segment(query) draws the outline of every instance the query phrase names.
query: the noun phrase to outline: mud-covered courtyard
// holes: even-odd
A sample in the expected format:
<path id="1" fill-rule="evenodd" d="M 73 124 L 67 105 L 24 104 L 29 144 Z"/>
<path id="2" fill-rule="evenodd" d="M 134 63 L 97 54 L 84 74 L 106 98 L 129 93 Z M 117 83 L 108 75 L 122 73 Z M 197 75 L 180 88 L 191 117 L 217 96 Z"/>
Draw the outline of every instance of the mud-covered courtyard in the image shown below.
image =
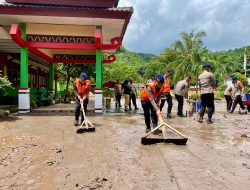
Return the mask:
<path id="1" fill-rule="evenodd" d="M 0 119 L 0 189 L 26 189 L 43 189 L 47 190 L 58 189 L 74 190 L 87 189 L 139 190 L 192 189 L 219 189 L 246 190 L 250 188 L 250 115 L 240 115 L 236 112 L 231 115 L 224 112 L 225 103 L 217 103 L 214 117 L 214 124 L 208 125 L 205 121 L 202 125 L 191 117 L 185 118 L 174 118 L 170 120 L 166 120 L 170 125 L 184 134 L 188 137 L 187 145 L 181 146 L 170 144 L 142 145 L 140 141 L 145 129 L 144 119 L 141 111 L 137 113 L 113 113 L 101 115 L 91 115 L 87 117 L 96 125 L 96 133 L 75 134 L 76 129 L 73 125 L 73 116 L 13 116 Z M 172 111 L 176 113 L 176 107 Z"/>

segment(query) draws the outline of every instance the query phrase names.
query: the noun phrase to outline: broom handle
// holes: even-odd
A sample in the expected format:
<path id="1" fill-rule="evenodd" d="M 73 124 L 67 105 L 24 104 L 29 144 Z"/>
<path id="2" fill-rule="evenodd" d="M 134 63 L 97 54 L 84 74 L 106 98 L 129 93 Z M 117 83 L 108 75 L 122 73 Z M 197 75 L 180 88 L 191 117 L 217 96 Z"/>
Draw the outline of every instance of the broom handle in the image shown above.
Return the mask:
<path id="1" fill-rule="evenodd" d="M 160 115 L 158 119 L 160 124 L 155 128 L 149 132 L 143 137 L 145 137 L 149 136 L 149 135 L 158 129 L 163 126 L 164 122 L 163 121 L 162 115 Z"/>
<path id="2" fill-rule="evenodd" d="M 145 137 L 149 136 L 149 135 L 161 127 L 163 124 L 161 124 L 159 125 L 149 132 L 143 137 Z"/>
<path id="3" fill-rule="evenodd" d="M 85 123 L 87 130 L 88 128 L 88 121 L 86 117 L 84 108 L 83 103 L 83 98 L 81 98 L 80 101 L 82 111 Z M 82 124 L 83 126 L 83 123 Z"/>
<path id="4" fill-rule="evenodd" d="M 84 119 L 86 117 L 83 105 L 83 98 L 81 98 L 80 100 L 81 108 L 83 113 Z"/>
<path id="5" fill-rule="evenodd" d="M 171 127 L 171 126 L 164 122 L 165 125 L 173 131 L 175 132 L 184 138 L 186 138 L 184 135 L 175 129 Z"/>
<path id="6" fill-rule="evenodd" d="M 90 124 L 91 127 L 94 127 L 94 125 L 90 122 L 86 116 L 83 104 L 83 98 L 80 99 L 81 108 L 83 113 L 84 119 L 86 126 L 86 128 L 88 128 L 88 124 Z"/>

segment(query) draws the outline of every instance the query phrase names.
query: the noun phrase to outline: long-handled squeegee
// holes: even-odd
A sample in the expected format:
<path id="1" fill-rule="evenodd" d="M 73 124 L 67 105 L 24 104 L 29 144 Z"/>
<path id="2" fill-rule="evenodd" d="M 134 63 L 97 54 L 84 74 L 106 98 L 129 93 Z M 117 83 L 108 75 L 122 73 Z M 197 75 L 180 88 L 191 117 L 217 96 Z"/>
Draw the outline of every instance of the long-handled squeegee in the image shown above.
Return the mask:
<path id="1" fill-rule="evenodd" d="M 187 140 L 189 139 L 185 137 L 185 136 L 175 129 L 171 127 L 171 126 L 164 122 L 162 116 L 159 117 L 159 122 L 160 124 L 155 128 L 149 132 L 143 137 L 141 139 L 141 143 L 145 145 L 158 143 L 162 142 L 167 143 L 173 143 L 177 145 L 186 145 Z M 168 137 L 166 128 L 170 129 L 172 131 L 176 134 L 177 134 L 182 138 L 172 138 Z M 148 136 L 154 132 L 159 131 L 160 127 L 162 130 L 163 137 L 161 137 L 157 135 L 157 138 L 153 137 L 152 138 Z"/>
<path id="2" fill-rule="evenodd" d="M 84 120 L 81 124 L 79 128 L 77 129 L 76 133 L 81 133 L 90 132 L 94 132 L 95 130 L 95 126 L 90 122 L 86 116 L 84 109 L 83 102 L 83 98 L 80 99 L 81 109 L 83 114 Z"/>

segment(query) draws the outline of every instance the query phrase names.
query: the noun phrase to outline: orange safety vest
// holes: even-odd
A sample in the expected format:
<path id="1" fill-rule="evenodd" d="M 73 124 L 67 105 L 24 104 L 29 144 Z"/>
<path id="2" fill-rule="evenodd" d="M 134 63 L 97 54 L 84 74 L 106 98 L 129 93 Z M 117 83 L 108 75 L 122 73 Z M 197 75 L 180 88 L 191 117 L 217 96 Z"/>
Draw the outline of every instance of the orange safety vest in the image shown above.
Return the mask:
<path id="1" fill-rule="evenodd" d="M 140 97 L 141 99 L 146 101 L 150 101 L 150 100 L 147 93 L 147 86 L 150 86 L 152 91 L 153 98 L 156 100 L 159 95 L 160 97 L 163 91 L 163 85 L 162 87 L 159 91 L 158 93 L 156 90 L 156 82 L 152 82 L 154 83 L 150 83 L 146 84 L 146 85 L 140 93 Z"/>
<path id="2" fill-rule="evenodd" d="M 79 78 L 78 78 L 76 79 L 75 79 L 74 84 L 75 88 L 76 86 L 77 92 L 82 98 L 86 93 L 86 92 L 90 91 L 91 87 L 91 82 L 90 80 L 86 80 L 86 84 L 81 84 Z"/>
<path id="3" fill-rule="evenodd" d="M 169 79 L 165 79 L 165 81 L 163 87 L 163 92 L 166 93 L 170 92 L 170 80 Z"/>

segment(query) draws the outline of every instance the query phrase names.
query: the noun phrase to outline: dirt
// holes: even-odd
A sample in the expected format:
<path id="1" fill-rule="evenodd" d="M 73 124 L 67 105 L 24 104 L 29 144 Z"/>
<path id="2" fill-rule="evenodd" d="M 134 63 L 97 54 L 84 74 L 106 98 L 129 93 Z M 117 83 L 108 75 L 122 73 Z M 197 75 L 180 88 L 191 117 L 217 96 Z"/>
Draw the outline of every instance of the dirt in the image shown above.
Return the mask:
<path id="1" fill-rule="evenodd" d="M 185 118 L 175 118 L 165 121 L 173 127 L 178 130 L 189 138 L 186 146 L 179 146 L 171 144 L 141 145 L 140 140 L 144 134 L 145 126 L 142 113 L 113 113 L 101 115 L 92 115 L 88 118 L 97 126 L 95 133 L 76 134 L 76 129 L 73 125 L 73 116 L 19 116 L 7 117 L 0 119 L 0 189 L 26 190 L 37 189 L 95 190 L 99 189 L 128 190 L 136 190 L 195 189 L 232 189 L 245 190 L 250 188 L 250 112 L 246 115 L 240 115 L 236 112 L 230 116 L 224 110 L 224 102 L 216 104 L 216 113 L 214 117 L 214 124 L 208 125 L 205 121 L 202 125 L 191 117 Z M 176 112 L 175 106 L 172 112 Z"/>

